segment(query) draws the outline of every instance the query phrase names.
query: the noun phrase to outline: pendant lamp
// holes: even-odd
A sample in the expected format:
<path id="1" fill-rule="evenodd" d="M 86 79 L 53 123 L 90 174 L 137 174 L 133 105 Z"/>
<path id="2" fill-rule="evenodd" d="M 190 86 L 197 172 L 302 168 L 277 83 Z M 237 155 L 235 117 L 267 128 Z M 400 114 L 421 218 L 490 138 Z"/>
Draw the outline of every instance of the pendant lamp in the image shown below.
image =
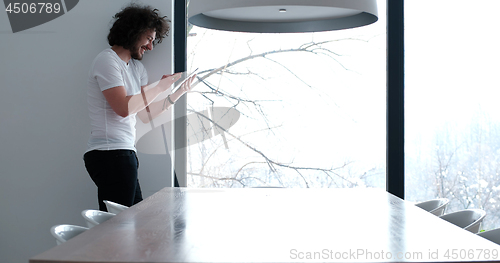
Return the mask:
<path id="1" fill-rule="evenodd" d="M 353 28 L 367 25 L 378 21 L 376 0 L 190 0 L 188 4 L 188 21 L 196 26 L 218 30 L 263 33 L 284 33 L 329 31 Z"/>

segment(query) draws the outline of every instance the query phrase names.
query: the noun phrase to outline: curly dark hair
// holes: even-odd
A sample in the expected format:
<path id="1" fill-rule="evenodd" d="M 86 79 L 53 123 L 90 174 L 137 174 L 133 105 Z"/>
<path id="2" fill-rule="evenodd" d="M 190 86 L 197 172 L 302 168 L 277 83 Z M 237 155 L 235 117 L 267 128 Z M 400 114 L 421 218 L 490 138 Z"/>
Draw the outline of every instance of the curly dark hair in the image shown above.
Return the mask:
<path id="1" fill-rule="evenodd" d="M 132 49 L 137 42 L 144 33 L 150 30 L 155 30 L 156 34 L 156 39 L 154 45 L 161 43 L 163 38 L 167 37 L 170 29 L 168 23 L 169 21 L 166 16 L 160 17 L 158 9 L 154 9 L 149 6 L 140 6 L 136 4 L 131 4 L 113 16 L 114 22 L 108 35 L 108 42 L 110 46 L 117 45 L 124 47 L 126 49 Z"/>

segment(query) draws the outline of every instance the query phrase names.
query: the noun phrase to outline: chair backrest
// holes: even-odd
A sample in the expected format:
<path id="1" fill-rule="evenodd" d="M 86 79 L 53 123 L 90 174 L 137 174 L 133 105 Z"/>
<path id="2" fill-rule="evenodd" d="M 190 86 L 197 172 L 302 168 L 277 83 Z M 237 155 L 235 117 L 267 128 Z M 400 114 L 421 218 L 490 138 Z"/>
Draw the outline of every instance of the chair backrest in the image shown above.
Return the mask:
<path id="1" fill-rule="evenodd" d="M 416 206 L 425 210 L 437 216 L 440 216 L 444 214 L 446 208 L 449 203 L 449 199 L 445 198 L 437 198 L 439 199 L 434 199 L 414 204 L 416 205 Z"/>
<path id="2" fill-rule="evenodd" d="M 88 228 L 91 228 L 110 219 L 115 216 L 115 214 L 107 212 L 96 210 L 88 209 L 82 211 L 82 215 L 86 221 Z"/>
<path id="3" fill-rule="evenodd" d="M 495 243 L 500 245 L 500 228 L 496 228 L 498 229 L 495 229 L 487 231 L 477 233 L 477 235 L 478 235 L 491 241 Z"/>
<path id="4" fill-rule="evenodd" d="M 483 220 L 486 215 L 486 211 L 479 209 L 467 209 L 447 214 L 440 216 L 440 218 L 458 226 L 473 233 L 479 232 L 481 224 Z"/>
<path id="5" fill-rule="evenodd" d="M 56 240 L 56 244 L 58 245 L 63 243 L 72 238 L 84 232 L 89 229 L 85 227 L 73 225 L 63 224 L 59 225 L 56 225 L 51 228 L 50 231 L 53 236 Z"/>
<path id="6" fill-rule="evenodd" d="M 129 207 L 110 201 L 105 200 L 102 202 L 104 202 L 109 213 L 117 214 L 123 211 Z"/>

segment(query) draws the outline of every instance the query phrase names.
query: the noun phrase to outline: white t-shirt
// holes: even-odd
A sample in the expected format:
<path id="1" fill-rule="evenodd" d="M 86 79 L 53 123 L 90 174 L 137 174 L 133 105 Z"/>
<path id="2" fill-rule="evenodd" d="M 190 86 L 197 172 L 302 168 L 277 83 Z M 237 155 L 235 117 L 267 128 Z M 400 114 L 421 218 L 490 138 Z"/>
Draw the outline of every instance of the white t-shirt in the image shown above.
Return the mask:
<path id="1" fill-rule="evenodd" d="M 91 128 L 91 134 L 88 143 L 87 152 L 93 150 L 106 150 L 127 149 L 136 151 L 135 144 L 135 135 L 136 113 L 126 117 L 122 117 L 115 113 L 105 98 L 102 92 L 107 89 L 119 86 L 124 86 L 128 95 L 135 95 L 141 93 L 141 86 L 147 85 L 148 80 L 147 73 L 142 63 L 134 59 L 130 59 L 128 64 L 119 58 L 120 57 L 110 48 L 101 52 L 94 60 L 89 71 L 88 84 L 88 104 Z"/>

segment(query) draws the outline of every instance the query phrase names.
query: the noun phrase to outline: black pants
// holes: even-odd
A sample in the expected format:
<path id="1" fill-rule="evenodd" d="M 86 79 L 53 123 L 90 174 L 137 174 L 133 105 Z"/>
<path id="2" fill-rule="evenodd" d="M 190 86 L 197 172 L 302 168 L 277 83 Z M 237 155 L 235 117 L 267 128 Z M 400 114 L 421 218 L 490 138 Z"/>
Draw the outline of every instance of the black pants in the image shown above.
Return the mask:
<path id="1" fill-rule="evenodd" d="M 98 196 L 99 210 L 103 211 L 107 211 L 106 207 L 103 200 L 109 200 L 127 206 L 131 206 L 143 200 L 138 178 L 138 171 L 139 163 L 135 152 L 131 150 L 116 150 L 104 151 L 94 150 L 89 152 L 85 153 L 84 158 L 85 166 L 91 178 L 98 188 Z"/>

